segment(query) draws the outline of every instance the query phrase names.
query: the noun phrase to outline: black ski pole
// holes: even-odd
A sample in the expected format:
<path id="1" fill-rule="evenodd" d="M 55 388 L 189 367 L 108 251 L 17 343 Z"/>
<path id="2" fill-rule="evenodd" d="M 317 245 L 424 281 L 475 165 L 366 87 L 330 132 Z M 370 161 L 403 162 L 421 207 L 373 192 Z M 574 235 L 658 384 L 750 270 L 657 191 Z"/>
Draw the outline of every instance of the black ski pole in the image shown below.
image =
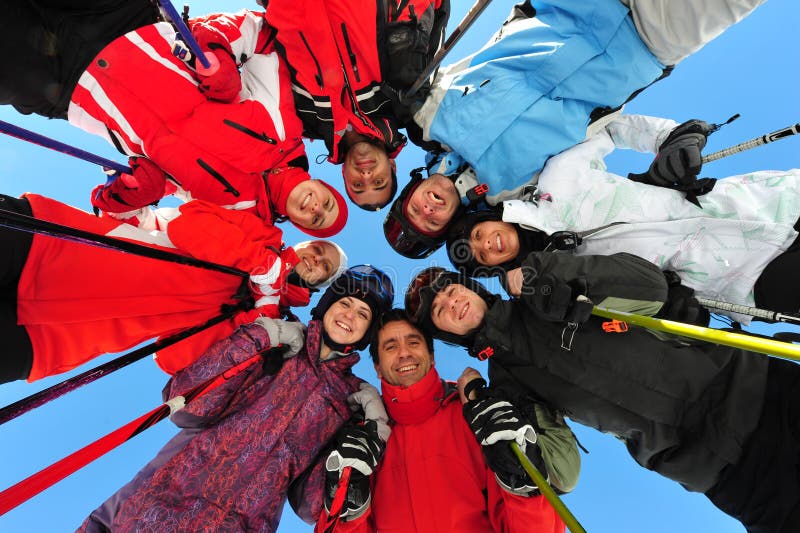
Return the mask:
<path id="1" fill-rule="evenodd" d="M 702 158 L 703 164 L 713 161 L 744 151 L 766 144 L 800 133 L 800 123 L 790 126 L 730 147 L 707 155 Z"/>
<path id="2" fill-rule="evenodd" d="M 477 0 L 477 1 L 454 30 L 448 37 L 445 42 L 436 53 L 430 62 L 414 83 L 402 96 L 404 98 L 409 98 L 415 95 L 434 71 L 441 63 L 450 51 L 463 36 L 469 28 L 486 8 L 490 4 L 491 0 Z"/>
<path id="3" fill-rule="evenodd" d="M 0 209 L 0 226 L 20 231 L 40 234 L 71 241 L 159 260 L 181 264 L 229 274 L 247 279 L 250 274 L 238 269 L 151 247 L 66 226 L 5 210 Z"/>
<path id="4" fill-rule="evenodd" d="M 173 345 L 182 340 L 205 330 L 231 317 L 243 307 L 242 301 L 202 324 L 185 329 L 167 337 L 160 339 L 103 364 L 15 402 L 0 409 L 0 425 L 47 403 L 65 394 L 112 373 L 162 349 Z"/>

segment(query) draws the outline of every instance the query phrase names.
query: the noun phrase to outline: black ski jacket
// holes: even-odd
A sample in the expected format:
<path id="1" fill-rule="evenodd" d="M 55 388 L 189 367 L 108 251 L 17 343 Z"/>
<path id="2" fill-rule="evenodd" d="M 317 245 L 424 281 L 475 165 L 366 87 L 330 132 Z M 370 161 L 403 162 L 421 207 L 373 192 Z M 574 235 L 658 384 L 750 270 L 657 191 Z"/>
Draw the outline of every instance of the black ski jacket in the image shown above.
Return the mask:
<path id="1" fill-rule="evenodd" d="M 157 22 L 158 11 L 149 0 L 8 0 L 2 4 L 3 13 L 0 17 L 0 48 L 3 52 L 3 65 L 0 69 L 0 104 L 11 104 L 22 114 L 34 113 L 50 118 L 65 118 L 70 98 L 79 78 L 95 56 L 111 41 L 139 27 Z"/>
<path id="2" fill-rule="evenodd" d="M 682 484 L 687 490 L 704 492 L 715 484 L 723 467 L 738 462 L 745 444 L 759 422 L 764 397 L 768 358 L 746 351 L 704 343 L 693 346 L 662 341 L 640 328 L 618 333 L 603 331 L 604 319 L 594 317 L 575 328 L 537 319 L 532 312 L 532 296 L 522 296 L 519 300 L 505 301 L 499 299 L 489 308 L 484 327 L 476 334 L 473 354 L 490 347 L 494 352 L 489 361 L 490 384 L 512 396 L 527 393 L 545 401 L 577 422 L 620 437 L 637 463 Z M 631 297 L 640 301 L 664 298 L 663 275 L 650 263 L 629 254 L 577 257 L 558 254 L 531 254 L 522 265 L 568 280 L 583 277 L 588 282 L 589 296 L 596 304 L 616 295 L 621 303 Z"/>

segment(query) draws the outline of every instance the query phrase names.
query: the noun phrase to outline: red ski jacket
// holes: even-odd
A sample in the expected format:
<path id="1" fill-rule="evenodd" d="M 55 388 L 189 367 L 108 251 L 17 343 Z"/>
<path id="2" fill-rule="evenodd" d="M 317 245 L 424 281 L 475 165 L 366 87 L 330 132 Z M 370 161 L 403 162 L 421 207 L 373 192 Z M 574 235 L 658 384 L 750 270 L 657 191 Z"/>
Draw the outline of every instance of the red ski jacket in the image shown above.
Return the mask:
<path id="1" fill-rule="evenodd" d="M 36 234 L 18 285 L 18 322 L 26 328 L 33 346 L 33 365 L 28 381 L 67 371 L 100 354 L 121 351 L 147 340 L 197 325 L 219 314 L 222 305 L 234 303 L 243 280 L 238 276 L 168 262 Z M 280 257 L 276 252 L 281 246 L 281 231 L 246 213 L 226 210 L 206 202 L 192 202 L 179 207 L 180 216 L 171 220 L 166 232 L 148 233 L 110 218 L 100 218 L 45 197 L 27 194 L 35 217 L 95 233 L 124 239 L 260 274 L 257 297 L 272 292 L 261 307 L 245 312 L 159 352 L 155 360 L 163 370 L 171 374 L 192 362 L 215 341 L 230 334 L 241 324 L 250 322 L 261 314 L 272 317 L 278 317 L 278 296 L 286 274 L 296 265 L 297 257 L 289 247 Z"/>
<path id="2" fill-rule="evenodd" d="M 193 31 L 204 42 L 223 42 L 230 47 L 241 70 L 242 84 L 239 103 L 223 103 L 208 100 L 198 87 L 198 80 L 192 69 L 172 54 L 175 32 L 170 24 L 160 23 L 144 26 L 117 38 L 100 51 L 78 80 L 68 110 L 69 123 L 108 139 L 124 154 L 147 156 L 172 177 L 186 194 L 183 198 L 207 200 L 231 209 L 252 210 L 267 221 L 271 220 L 269 201 L 261 176 L 264 171 L 290 166 L 308 170 L 302 138 L 302 124 L 295 114 L 288 69 L 271 44 L 272 30 L 265 25 L 263 16 L 252 12 L 243 12 L 235 15 L 213 15 L 189 21 Z"/>
<path id="3" fill-rule="evenodd" d="M 344 155 L 339 145 L 345 132 L 351 130 L 382 142 L 391 157 L 395 157 L 406 143 L 405 137 L 398 131 L 391 98 L 381 90 L 383 81 L 381 55 L 385 50 L 382 33 L 387 23 L 429 17 L 427 31 L 431 31 L 434 10 L 448 0 L 410 0 L 399 12 L 386 6 L 394 3 L 383 0 L 270 0 L 266 10 L 266 21 L 276 29 L 278 45 L 290 68 L 297 111 L 303 122 L 305 135 L 323 139 L 329 152 L 329 162 L 342 163 Z"/>
<path id="4" fill-rule="evenodd" d="M 384 456 L 372 478 L 372 502 L 366 513 L 354 521 L 338 523 L 336 532 L 436 532 L 483 533 L 490 532 L 563 533 L 566 527 L 543 496 L 525 497 L 514 495 L 500 488 L 492 471 L 486 466 L 480 446 L 465 420 L 457 393 L 452 389 L 448 392 L 434 368 L 421 381 L 407 388 L 396 387 L 382 381 L 383 398 L 388 414 L 394 423 Z M 324 513 L 317 525 L 318 532 L 327 517 Z"/>

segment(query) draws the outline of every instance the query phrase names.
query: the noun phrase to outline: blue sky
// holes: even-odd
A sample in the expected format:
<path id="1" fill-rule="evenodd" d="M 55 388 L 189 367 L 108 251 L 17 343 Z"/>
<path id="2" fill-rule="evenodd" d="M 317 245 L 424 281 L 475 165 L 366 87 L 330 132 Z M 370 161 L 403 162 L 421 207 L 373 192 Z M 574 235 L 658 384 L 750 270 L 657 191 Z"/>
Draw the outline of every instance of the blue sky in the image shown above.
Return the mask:
<path id="1" fill-rule="evenodd" d="M 800 121 L 800 107 L 797 100 L 800 65 L 796 51 L 796 30 L 800 17 L 800 7 L 789 0 L 770 0 L 742 22 L 681 64 L 670 77 L 647 90 L 626 107 L 628 112 L 664 116 L 681 121 L 696 117 L 718 123 L 738 112 L 743 116 L 708 139 L 708 153 Z M 563 499 L 588 531 L 595 533 L 672 532 L 676 531 L 736 533 L 745 531 L 739 524 L 714 508 L 702 495 L 685 492 L 678 484 L 638 467 L 615 438 L 572 423 L 579 440 L 591 453 L 583 455 L 582 478 L 576 490 Z M 0 427 L 0 454 L 5 460 L 0 473 L 0 489 L 5 488 L 157 406 L 166 377 L 150 360 L 144 360 L 68 395 Z M 177 429 L 166 420 L 0 518 L 1 531 L 56 532 L 74 530 L 91 511 L 126 482 L 157 452 Z M 97 166 L 7 137 L 0 137 L 0 192 L 11 195 L 35 191 L 87 210 L 90 189 L 104 178 Z M 335 238 L 350 255 L 351 264 L 371 263 L 388 271 L 396 281 L 397 302 L 400 306 L 405 285 L 415 272 L 432 264 L 449 264 L 441 251 L 425 261 L 413 262 L 395 255 L 384 242 L 381 226 L 384 215 L 353 209 L 347 228 Z M 800 139 L 792 138 L 708 164 L 701 174 L 717 178 L 764 169 L 782 169 L 795 167 Z M 120 162 L 124 160 L 110 145 L 63 122 L 17 115 L 12 108 L 2 107 L 0 118 Z M 452 61 L 481 46 L 505 18 L 513 3 L 495 0 L 446 61 Z M 462 351 L 436 344 L 437 367 L 444 378 L 455 379 L 467 364 L 485 370 Z M 5 405 L 73 375 L 67 374 L 30 384 L 19 382 L 0 386 L 0 405 Z M 648 166 L 652 156 L 617 152 L 608 159 L 609 166 L 620 173 L 639 172 Z M 255 2 L 216 3 L 198 0 L 191 5 L 193 16 L 225 9 L 256 8 Z M 407 147 L 397 161 L 402 182 L 408 171 L 422 163 L 423 154 L 414 147 Z M 312 174 L 342 188 L 340 170 L 325 163 L 312 166 Z M 311 531 L 287 508 L 279 532 Z M 368 355 L 354 369 L 359 376 L 377 383 Z M 466 0 L 454 0 L 451 30 L 469 8 Z M 307 145 L 310 161 L 327 151 L 318 140 Z M 303 235 L 284 224 L 285 239 L 289 244 L 303 240 Z M 84 371 L 110 358 L 102 357 L 77 370 Z M 105 284 L 125 283 L 110 272 Z M 308 318 L 308 307 L 299 316 Z M 774 330 L 761 325 L 757 331 Z"/>

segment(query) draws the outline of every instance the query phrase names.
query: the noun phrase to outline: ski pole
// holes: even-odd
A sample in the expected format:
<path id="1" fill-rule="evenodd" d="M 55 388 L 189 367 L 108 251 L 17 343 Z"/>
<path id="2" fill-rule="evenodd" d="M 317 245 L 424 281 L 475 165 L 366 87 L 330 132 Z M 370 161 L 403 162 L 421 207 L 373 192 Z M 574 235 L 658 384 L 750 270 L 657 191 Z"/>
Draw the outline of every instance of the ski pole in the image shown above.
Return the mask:
<path id="1" fill-rule="evenodd" d="M 192 401 L 236 376 L 262 359 L 261 353 L 255 355 L 218 375 L 192 388 L 184 394 L 173 398 L 147 413 L 27 478 L 0 492 L 0 515 L 4 514 L 58 482 L 167 417 L 172 413 L 180 410 Z M 283 350 L 284 346 L 280 345 L 269 350 Z"/>
<path id="2" fill-rule="evenodd" d="M 341 477 L 332 501 L 330 510 L 327 518 L 322 526 L 323 533 L 334 533 L 339 522 L 342 509 L 344 505 L 352 470 L 352 467 L 348 466 L 342 470 Z"/>
<path id="3" fill-rule="evenodd" d="M 767 134 L 730 147 L 707 155 L 702 158 L 703 164 L 754 148 L 755 147 L 774 142 L 780 139 L 800 133 L 800 122 L 793 125 Z"/>
<path id="4" fill-rule="evenodd" d="M 535 466 L 522 451 L 517 442 L 511 440 L 510 445 L 512 450 L 522 465 L 525 470 L 537 486 L 542 494 L 553 507 L 556 512 L 572 533 L 586 533 L 586 531 L 581 525 L 576 518 L 550 486 L 544 477 Z"/>
<path id="5" fill-rule="evenodd" d="M 728 346 L 796 361 L 800 361 L 800 346 L 788 343 L 710 328 L 638 315 L 625 312 L 611 310 L 595 306 L 591 314 L 598 316 L 618 320 L 649 329 Z"/>
<path id="6" fill-rule="evenodd" d="M 701 305 L 712 310 L 718 310 L 731 312 L 760 318 L 774 322 L 783 322 L 800 325 L 800 317 L 792 315 L 745 305 L 736 304 L 704 298 L 696 298 Z"/>
<path id="7" fill-rule="evenodd" d="M 0 121 L 0 132 L 19 139 L 75 157 L 113 170 L 118 173 L 132 174 L 132 171 L 130 167 L 123 165 L 47 137 L 4 121 Z"/>
<path id="8" fill-rule="evenodd" d="M 438 67 L 445 57 L 461 38 L 469 28 L 486 8 L 490 4 L 491 0 L 477 0 L 470 10 L 436 53 L 424 70 L 419 76 L 412 86 L 401 96 L 404 98 L 409 98 L 415 95 L 424 84 L 434 70 Z"/>
<path id="9" fill-rule="evenodd" d="M 210 69 L 211 65 L 183 19 L 169 0 L 157 0 L 162 10 L 163 16 L 174 26 L 178 33 L 177 37 L 184 41 L 196 58 L 202 65 L 206 69 Z"/>
<path id="10" fill-rule="evenodd" d="M 159 260 L 166 261 L 229 274 L 247 279 L 249 274 L 239 269 L 159 249 L 58 224 L 13 212 L 0 209 L 0 226 L 21 231 L 40 234 L 71 241 Z"/>
<path id="11" fill-rule="evenodd" d="M 241 303 L 201 324 L 183 330 L 158 340 L 57 384 L 12 403 L 0 409 L 0 425 L 26 413 L 72 391 L 140 360 L 149 355 L 213 326 L 230 318 L 241 308 Z"/>

